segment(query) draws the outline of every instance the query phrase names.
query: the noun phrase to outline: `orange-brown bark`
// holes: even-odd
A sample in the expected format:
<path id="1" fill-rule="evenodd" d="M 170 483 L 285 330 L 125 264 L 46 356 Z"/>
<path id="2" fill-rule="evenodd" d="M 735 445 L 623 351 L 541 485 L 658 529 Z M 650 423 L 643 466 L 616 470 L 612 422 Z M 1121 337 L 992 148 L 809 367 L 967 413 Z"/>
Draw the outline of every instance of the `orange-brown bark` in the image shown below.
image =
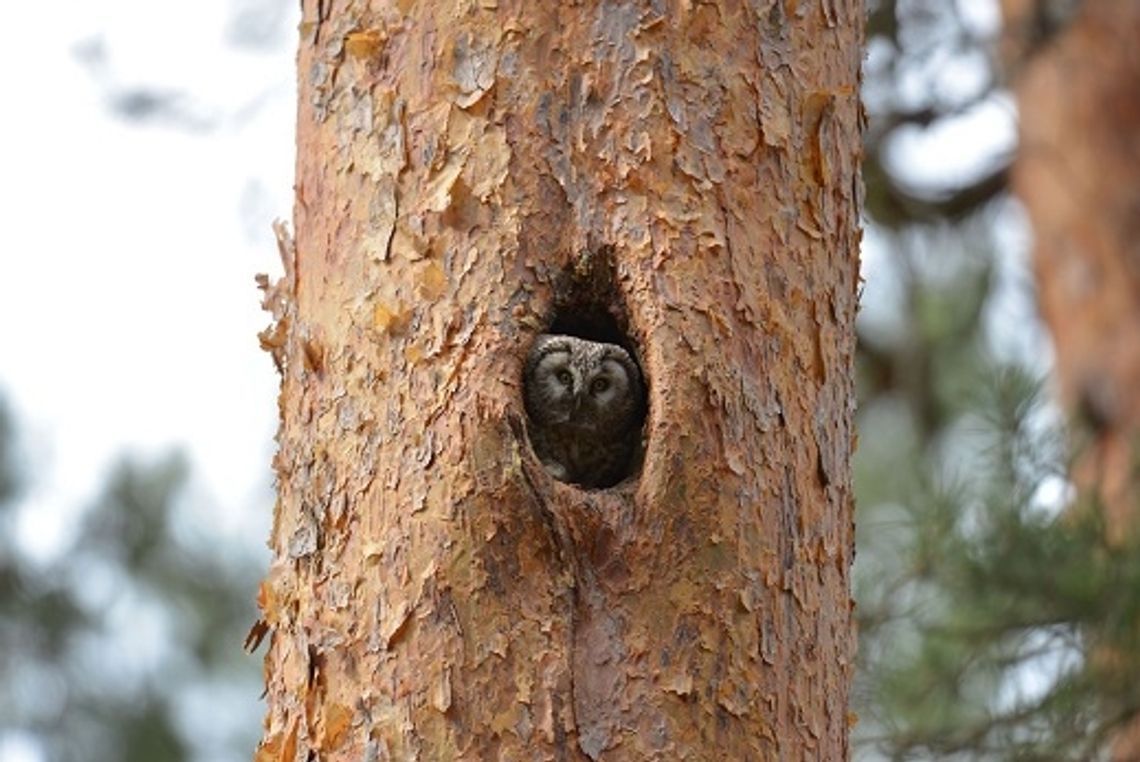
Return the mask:
<path id="1" fill-rule="evenodd" d="M 1025 48 L 1032 6 L 1021 0 L 1006 0 L 1005 9 L 1012 33 L 1010 50 L 1026 59 L 1016 83 L 1020 118 L 1020 151 L 1012 173 L 1013 187 L 1029 212 L 1035 241 L 1034 252 L 1040 307 L 1055 340 L 1057 373 L 1065 406 L 1090 437 L 1080 445 L 1073 474 L 1080 487 L 1098 496 L 1112 543 L 1136 531 L 1140 501 L 1140 277 L 1140 77 L 1140 3 L 1111 0 L 1087 0 L 1057 35 L 1033 51 Z M 1124 762 L 1140 759 L 1140 724 L 1132 719 L 1113 739 L 1112 758 Z M 1091 657 L 1105 664 L 1107 677 L 1135 662 L 1135 654 L 1125 657 L 1102 648 Z"/>
<path id="2" fill-rule="evenodd" d="M 306 2 L 302 26 L 295 252 L 286 240 L 287 276 L 267 294 L 279 322 L 262 338 L 283 367 L 274 560 L 260 599 L 272 641 L 266 661 L 269 710 L 257 760 L 490 759 L 845 759 L 853 634 L 850 607 L 853 323 L 857 291 L 860 9 L 859 2 L 431 2 Z M 636 349 L 651 389 L 644 462 L 628 480 L 609 490 L 584 491 L 549 478 L 527 443 L 520 370 L 530 344 L 557 314 L 590 308 L 610 313 Z"/>
<path id="3" fill-rule="evenodd" d="M 1135 524 L 1140 497 L 1135 488 L 1140 451 L 1140 205 L 1140 89 L 1140 4 L 1113 0 L 1087 0 L 1067 26 L 1028 59 L 1016 83 L 1020 115 L 1020 150 L 1012 176 L 1014 188 L 1029 212 L 1035 241 L 1034 256 L 1041 309 L 1055 340 L 1057 370 L 1066 407 L 1094 429 L 1095 439 L 1080 457 L 1076 475 L 1084 486 L 1093 486 L 1101 496 L 1111 532 L 1118 537 Z M 1027 25 L 1016 23 L 1019 3 L 1007 0 L 1014 31 Z"/>

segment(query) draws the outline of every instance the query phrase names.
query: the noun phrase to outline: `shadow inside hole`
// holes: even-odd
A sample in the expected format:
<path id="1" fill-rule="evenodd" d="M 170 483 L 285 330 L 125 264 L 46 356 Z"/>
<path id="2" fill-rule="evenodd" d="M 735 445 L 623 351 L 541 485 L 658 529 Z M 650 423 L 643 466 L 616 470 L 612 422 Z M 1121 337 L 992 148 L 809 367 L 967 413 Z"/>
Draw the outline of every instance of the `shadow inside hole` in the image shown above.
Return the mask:
<path id="1" fill-rule="evenodd" d="M 634 345 L 608 310 L 598 306 L 574 305 L 559 310 L 546 333 L 574 336 L 596 342 L 615 344 L 626 350 L 640 367 Z"/>

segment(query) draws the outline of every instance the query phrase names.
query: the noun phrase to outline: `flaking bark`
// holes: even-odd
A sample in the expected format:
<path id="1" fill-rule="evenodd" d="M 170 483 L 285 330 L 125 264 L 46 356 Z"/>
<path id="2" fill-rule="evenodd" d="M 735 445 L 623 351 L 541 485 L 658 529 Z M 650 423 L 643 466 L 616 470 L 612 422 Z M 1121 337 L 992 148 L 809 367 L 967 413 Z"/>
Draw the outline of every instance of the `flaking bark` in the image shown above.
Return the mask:
<path id="1" fill-rule="evenodd" d="M 852 359 L 858 268 L 860 3 L 720 2 L 304 2 L 301 32 L 295 249 L 286 241 L 287 276 L 267 291 L 277 322 L 262 338 L 283 367 L 273 563 L 260 597 L 271 645 L 266 659 L 268 714 L 257 760 L 845 759 L 853 636 L 849 592 L 852 552 Z M 520 383 L 527 348 L 563 310 L 607 312 L 637 351 L 651 390 L 644 458 L 631 478 L 609 490 L 585 491 L 550 479 L 528 446 Z"/>

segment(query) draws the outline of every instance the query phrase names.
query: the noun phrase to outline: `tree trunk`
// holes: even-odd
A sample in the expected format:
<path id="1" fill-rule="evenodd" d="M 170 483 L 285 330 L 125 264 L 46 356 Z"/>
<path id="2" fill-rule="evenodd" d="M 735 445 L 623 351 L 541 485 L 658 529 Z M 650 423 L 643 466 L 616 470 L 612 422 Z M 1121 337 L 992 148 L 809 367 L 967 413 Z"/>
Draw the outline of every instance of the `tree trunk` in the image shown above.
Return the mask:
<path id="1" fill-rule="evenodd" d="M 1058 4 L 1026 5 L 1024 0 L 1005 0 L 1012 52 L 1024 56 L 1027 42 L 1039 41 L 1016 82 L 1020 119 L 1020 149 L 1012 174 L 1013 187 L 1028 210 L 1035 240 L 1034 253 L 1040 308 L 1053 335 L 1063 403 L 1087 438 L 1079 444 L 1073 475 L 1079 485 L 1099 498 L 1110 542 L 1117 543 L 1136 531 L 1140 498 L 1140 234 L 1140 3 L 1115 0 L 1086 0 L 1069 21 L 1044 40 L 1027 32 L 1050 20 L 1031 13 Z M 1114 743 L 1114 760 L 1140 760 L 1140 725 L 1133 721 Z M 1103 651 L 1093 656 L 1113 664 L 1120 659 Z"/>
<path id="2" fill-rule="evenodd" d="M 723 2 L 306 2 L 301 32 L 295 246 L 282 235 L 287 276 L 266 291 L 278 322 L 261 337 L 282 369 L 274 560 L 260 597 L 271 645 L 266 659 L 268 716 L 257 760 L 634 759 L 845 759 L 853 639 L 848 576 L 852 559 L 853 323 L 857 300 L 860 130 L 858 79 L 863 11 L 858 0 Z M 530 447 L 521 392 L 523 362 L 534 338 L 551 328 L 624 343 L 636 353 L 650 390 L 642 453 L 628 478 L 612 488 L 587 491 L 551 478 Z"/>
<path id="3" fill-rule="evenodd" d="M 1057 370 L 1065 406 L 1090 428 L 1094 437 L 1080 457 L 1075 473 L 1082 486 L 1095 487 L 1103 503 L 1110 533 L 1117 538 L 1134 526 L 1137 518 L 1136 464 L 1140 458 L 1137 442 L 1140 431 L 1140 256 L 1140 74 L 1140 4 L 1115 0 L 1087 0 L 1074 18 L 1028 60 L 1016 84 L 1020 115 L 1020 150 L 1012 176 L 1013 187 L 1028 210 L 1035 238 L 1035 264 L 1041 309 L 1055 340 Z M 1012 30 L 1022 32 L 1031 24 L 1018 14 L 1015 0 L 1007 0 Z"/>

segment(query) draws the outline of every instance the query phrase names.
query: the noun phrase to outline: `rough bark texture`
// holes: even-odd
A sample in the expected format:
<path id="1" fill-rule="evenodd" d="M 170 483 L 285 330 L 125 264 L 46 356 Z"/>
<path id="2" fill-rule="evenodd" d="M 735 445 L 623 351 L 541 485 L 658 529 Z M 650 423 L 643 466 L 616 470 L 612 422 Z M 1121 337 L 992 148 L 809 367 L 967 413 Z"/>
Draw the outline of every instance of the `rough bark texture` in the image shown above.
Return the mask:
<path id="1" fill-rule="evenodd" d="M 852 554 L 852 360 L 858 265 L 861 4 L 856 0 L 725 2 L 306 2 L 302 27 L 295 247 L 283 236 L 287 275 L 266 294 L 278 322 L 262 338 L 283 369 L 274 562 L 262 589 L 269 709 L 258 760 L 845 759 L 853 634 L 848 585 Z M 584 491 L 549 478 L 526 441 L 520 372 L 529 344 L 555 320 L 621 332 L 636 352 L 651 388 L 643 462 L 629 479 L 610 490 Z"/>
<path id="2" fill-rule="evenodd" d="M 1135 489 L 1140 448 L 1140 180 L 1140 3 L 1115 0 L 1086 0 L 1070 22 L 1030 56 L 1016 83 L 1020 115 L 1020 150 L 1012 177 L 1014 189 L 1028 210 L 1035 240 L 1034 256 L 1041 310 L 1055 340 L 1057 369 L 1065 406 L 1092 428 L 1095 438 L 1079 460 L 1076 473 L 1082 484 L 1095 486 L 1103 501 L 1111 533 L 1118 535 L 1135 525 L 1140 498 Z M 1027 29 L 1022 0 L 1006 0 L 1012 32 Z"/>
<path id="3" fill-rule="evenodd" d="M 1009 51 L 1027 61 L 1016 82 L 1020 119 L 1020 150 L 1012 175 L 1013 187 L 1029 212 L 1035 240 L 1034 253 L 1040 307 L 1053 336 L 1063 403 L 1079 425 L 1093 436 L 1080 444 L 1074 469 L 1075 481 L 1099 496 L 1111 542 L 1136 531 L 1140 502 L 1140 342 L 1140 3 L 1122 0 L 1084 0 L 1073 18 L 1043 43 L 1032 35 L 1034 6 L 1023 0 L 1006 0 Z M 1140 759 L 1140 724 L 1133 719 L 1113 741 L 1113 759 L 1128 762 Z M 1109 664 L 1120 661 L 1102 650 L 1094 655 Z M 1025 49 L 1036 38 L 1040 46 L 1033 50 Z M 1134 655 L 1123 663 L 1134 664 Z"/>

